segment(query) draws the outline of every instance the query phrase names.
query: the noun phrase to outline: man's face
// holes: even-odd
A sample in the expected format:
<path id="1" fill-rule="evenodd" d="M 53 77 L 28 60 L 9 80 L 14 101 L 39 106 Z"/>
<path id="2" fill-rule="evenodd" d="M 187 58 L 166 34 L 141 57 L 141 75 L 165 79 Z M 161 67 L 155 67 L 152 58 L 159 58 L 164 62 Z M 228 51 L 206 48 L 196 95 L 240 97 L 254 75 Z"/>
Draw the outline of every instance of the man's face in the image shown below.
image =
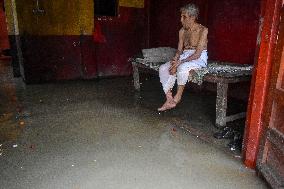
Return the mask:
<path id="1" fill-rule="evenodd" d="M 193 19 L 194 20 L 192 16 L 189 15 L 186 11 L 182 11 L 181 14 L 181 20 L 180 20 L 182 24 L 182 25 L 185 29 L 189 29 L 189 27 L 191 23 L 192 21 L 193 23 Z"/>

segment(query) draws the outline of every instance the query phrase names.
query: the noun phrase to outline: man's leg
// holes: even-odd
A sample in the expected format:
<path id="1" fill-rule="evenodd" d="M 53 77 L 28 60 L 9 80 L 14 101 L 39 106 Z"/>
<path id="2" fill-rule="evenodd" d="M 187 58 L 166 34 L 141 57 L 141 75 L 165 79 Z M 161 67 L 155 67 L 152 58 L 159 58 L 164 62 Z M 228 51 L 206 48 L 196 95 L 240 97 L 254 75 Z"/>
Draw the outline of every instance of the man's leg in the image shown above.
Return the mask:
<path id="1" fill-rule="evenodd" d="M 178 86 L 177 88 L 177 92 L 174 98 L 174 100 L 176 104 L 179 103 L 182 97 L 183 92 L 186 84 L 188 80 L 189 74 L 189 73 L 195 69 L 202 67 L 198 65 L 198 61 L 194 60 L 195 61 L 186 62 L 180 65 L 177 69 L 177 82 Z"/>
<path id="2" fill-rule="evenodd" d="M 163 89 L 165 93 L 166 97 L 166 101 L 163 105 L 162 107 L 158 108 L 158 111 L 164 111 L 168 109 L 173 108 L 175 105 L 172 94 L 171 90 L 173 87 L 175 83 L 176 79 L 176 75 L 172 75 L 169 71 L 170 66 L 171 66 L 170 62 L 167 63 L 160 66 L 159 71 L 160 82 L 162 83 Z"/>
<path id="3" fill-rule="evenodd" d="M 163 106 L 157 110 L 160 111 L 164 111 L 170 109 L 175 108 L 178 103 L 180 102 L 185 86 L 186 85 L 178 85 L 177 90 L 177 92 L 174 98 L 173 99 L 171 91 L 166 94 L 167 99 Z"/>
<path id="4" fill-rule="evenodd" d="M 182 97 L 183 92 L 185 87 L 185 85 L 178 85 L 177 90 L 177 92 L 174 98 L 174 101 L 176 104 L 179 103 Z"/>
<path id="5" fill-rule="evenodd" d="M 176 81 L 176 75 L 169 72 L 169 68 L 171 67 L 171 63 L 169 62 L 166 63 L 160 66 L 159 71 L 160 82 L 161 82 L 163 89 L 164 93 L 167 94 L 173 87 Z"/>
<path id="6" fill-rule="evenodd" d="M 176 104 L 173 97 L 172 96 L 172 92 L 170 91 L 166 93 L 166 101 L 159 109 L 158 107 L 158 111 L 163 111 L 174 108 L 176 105 Z"/>

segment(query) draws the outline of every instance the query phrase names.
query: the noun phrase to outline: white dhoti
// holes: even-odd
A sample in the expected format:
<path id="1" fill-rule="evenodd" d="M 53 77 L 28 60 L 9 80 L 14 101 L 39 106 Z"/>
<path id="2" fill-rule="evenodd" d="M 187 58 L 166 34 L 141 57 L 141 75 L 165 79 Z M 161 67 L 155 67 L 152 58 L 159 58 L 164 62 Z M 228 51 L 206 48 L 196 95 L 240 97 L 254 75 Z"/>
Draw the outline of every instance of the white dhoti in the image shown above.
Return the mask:
<path id="1" fill-rule="evenodd" d="M 198 59 L 186 62 L 185 62 L 177 67 L 177 73 L 174 75 L 170 75 L 169 68 L 170 68 L 172 63 L 168 62 L 164 64 L 159 67 L 159 73 L 160 81 L 162 84 L 164 92 L 166 93 L 171 89 L 174 87 L 176 80 L 178 85 L 184 85 L 187 83 L 190 71 L 196 69 L 204 67 L 208 66 L 207 65 L 207 61 L 208 57 L 207 54 L 207 50 L 203 50 L 200 57 Z M 180 61 L 192 55 L 195 51 L 196 50 L 184 50 L 179 59 Z"/>

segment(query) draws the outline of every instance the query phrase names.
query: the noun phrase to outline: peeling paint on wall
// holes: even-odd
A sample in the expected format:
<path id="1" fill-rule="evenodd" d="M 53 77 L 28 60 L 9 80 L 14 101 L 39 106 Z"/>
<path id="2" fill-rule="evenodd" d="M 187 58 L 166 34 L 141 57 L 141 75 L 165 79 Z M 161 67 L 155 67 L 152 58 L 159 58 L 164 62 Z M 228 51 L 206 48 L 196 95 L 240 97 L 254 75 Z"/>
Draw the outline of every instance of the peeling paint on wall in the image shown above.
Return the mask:
<path id="1" fill-rule="evenodd" d="M 126 7 L 142 8 L 144 8 L 144 0 L 119 0 L 119 6 Z"/>

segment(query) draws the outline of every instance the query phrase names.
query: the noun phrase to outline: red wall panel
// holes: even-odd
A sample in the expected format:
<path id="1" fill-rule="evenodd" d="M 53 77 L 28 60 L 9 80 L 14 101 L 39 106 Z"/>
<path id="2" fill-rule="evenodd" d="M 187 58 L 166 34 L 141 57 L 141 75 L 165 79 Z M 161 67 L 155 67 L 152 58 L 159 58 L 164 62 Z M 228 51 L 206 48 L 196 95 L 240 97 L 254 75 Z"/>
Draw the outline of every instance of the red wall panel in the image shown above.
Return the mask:
<path id="1" fill-rule="evenodd" d="M 136 54 L 141 51 L 141 49 L 145 47 L 146 40 L 145 29 L 145 9 L 137 8 L 120 7 L 119 12 L 119 17 L 99 17 L 95 19 L 96 24 L 98 24 L 101 29 L 101 38 L 105 38 L 105 41 L 95 43 L 95 54 L 99 76 L 107 76 L 128 75 L 132 73 L 132 69 L 131 65 L 128 61 L 128 59 Z"/>
<path id="2" fill-rule="evenodd" d="M 256 45 L 256 41 L 259 25 L 260 4 L 260 0 L 252 0 L 248 1 L 244 0 L 221 0 L 217 1 L 210 1 L 208 7 L 208 20 L 207 25 L 209 29 L 209 42 L 208 47 L 210 59 L 217 60 L 226 61 L 230 61 L 238 63 L 242 63 L 253 64 L 254 60 Z"/>
<path id="3" fill-rule="evenodd" d="M 22 51 L 23 52 L 25 64 L 24 63 L 25 77 L 27 83 L 35 83 L 49 81 L 74 79 L 81 78 L 83 74 L 81 63 L 81 55 L 80 36 L 72 35 L 74 36 L 53 36 L 36 36 L 34 35 L 30 36 L 26 35 L 21 37 Z"/>

